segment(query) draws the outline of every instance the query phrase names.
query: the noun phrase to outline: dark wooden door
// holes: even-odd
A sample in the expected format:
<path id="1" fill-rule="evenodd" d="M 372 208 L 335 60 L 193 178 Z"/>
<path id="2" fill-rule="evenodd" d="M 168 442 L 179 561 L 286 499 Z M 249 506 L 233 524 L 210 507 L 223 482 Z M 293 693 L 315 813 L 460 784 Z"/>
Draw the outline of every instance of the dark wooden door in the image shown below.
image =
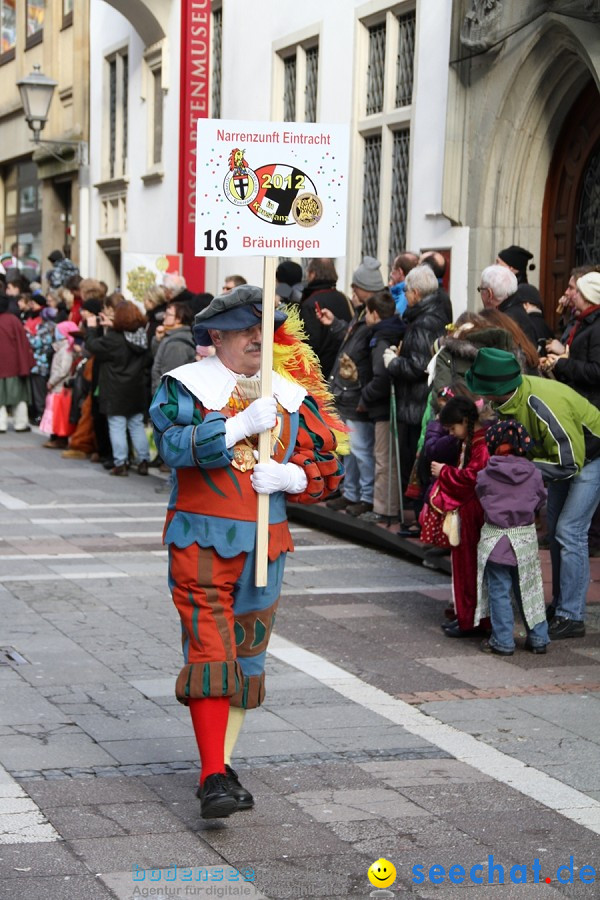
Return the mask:
<path id="1" fill-rule="evenodd" d="M 574 102 L 557 141 L 547 180 L 543 210 L 540 291 L 545 303 L 547 321 L 554 322 L 556 301 L 564 293 L 572 267 L 589 261 L 583 258 L 590 253 L 590 222 L 593 218 L 594 203 L 600 207 L 600 183 L 592 186 L 591 182 L 600 171 L 597 158 L 600 151 L 600 96 L 594 83 L 590 81 Z M 600 252 L 600 230 L 596 238 Z M 600 257 L 592 262 L 600 263 Z"/>

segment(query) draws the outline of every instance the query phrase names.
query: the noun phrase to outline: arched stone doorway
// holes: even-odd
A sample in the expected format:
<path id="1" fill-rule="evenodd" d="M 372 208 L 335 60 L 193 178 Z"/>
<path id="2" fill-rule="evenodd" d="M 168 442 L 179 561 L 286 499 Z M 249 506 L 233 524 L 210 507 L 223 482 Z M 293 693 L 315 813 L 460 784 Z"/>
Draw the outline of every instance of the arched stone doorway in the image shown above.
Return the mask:
<path id="1" fill-rule="evenodd" d="M 555 146 L 547 178 L 543 212 L 541 277 L 540 284 L 541 292 L 546 301 L 548 321 L 553 318 L 556 301 L 563 293 L 573 266 L 600 262 L 600 95 L 594 82 L 590 80 L 578 96 L 566 117 Z"/>

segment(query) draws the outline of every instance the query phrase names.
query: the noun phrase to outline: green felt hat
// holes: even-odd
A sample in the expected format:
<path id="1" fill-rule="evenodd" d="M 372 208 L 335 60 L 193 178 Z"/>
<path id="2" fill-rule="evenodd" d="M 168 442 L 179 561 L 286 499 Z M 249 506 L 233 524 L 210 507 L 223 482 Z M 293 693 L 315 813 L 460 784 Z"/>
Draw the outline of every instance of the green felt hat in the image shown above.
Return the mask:
<path id="1" fill-rule="evenodd" d="M 522 373 L 518 362 L 513 353 L 494 348 L 483 348 L 478 351 L 473 364 L 466 374 L 465 379 L 469 390 L 474 394 L 482 396 L 503 396 L 516 390 L 522 382 Z"/>

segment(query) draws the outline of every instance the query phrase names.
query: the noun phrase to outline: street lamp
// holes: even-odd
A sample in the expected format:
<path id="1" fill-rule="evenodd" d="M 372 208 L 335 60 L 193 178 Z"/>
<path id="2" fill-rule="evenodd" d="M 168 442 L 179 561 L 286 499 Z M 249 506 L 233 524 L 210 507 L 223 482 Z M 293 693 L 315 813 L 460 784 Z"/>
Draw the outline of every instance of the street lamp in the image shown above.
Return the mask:
<path id="1" fill-rule="evenodd" d="M 34 65 L 34 71 L 17 82 L 23 106 L 25 117 L 29 127 L 33 132 L 33 142 L 40 143 L 40 134 L 47 122 L 49 109 L 57 82 L 44 75 L 40 70 L 40 65 Z"/>
<path id="2" fill-rule="evenodd" d="M 17 82 L 23 106 L 24 113 L 28 126 L 33 132 L 33 142 L 38 146 L 45 149 L 60 162 L 67 162 L 67 159 L 52 148 L 57 147 L 72 148 L 76 153 L 78 165 L 86 165 L 87 146 L 85 142 L 65 140 L 56 141 L 48 140 L 41 142 L 40 135 L 46 124 L 53 95 L 57 82 L 43 74 L 40 69 L 40 65 L 36 64 L 33 71 L 27 76 Z"/>

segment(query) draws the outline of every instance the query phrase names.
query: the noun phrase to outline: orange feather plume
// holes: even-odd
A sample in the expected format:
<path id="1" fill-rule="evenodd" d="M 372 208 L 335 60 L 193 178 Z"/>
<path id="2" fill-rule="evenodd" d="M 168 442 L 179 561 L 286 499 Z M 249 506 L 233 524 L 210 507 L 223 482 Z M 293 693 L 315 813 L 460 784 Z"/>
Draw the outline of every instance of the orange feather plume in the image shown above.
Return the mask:
<path id="1" fill-rule="evenodd" d="M 302 385 L 317 403 L 321 417 L 325 423 L 336 435 L 338 452 L 344 454 L 349 452 L 348 429 L 340 418 L 335 409 L 334 399 L 323 376 L 318 357 L 306 341 L 306 335 L 296 306 L 285 307 L 288 319 L 274 332 L 273 359 L 273 368 L 278 374 Z"/>

